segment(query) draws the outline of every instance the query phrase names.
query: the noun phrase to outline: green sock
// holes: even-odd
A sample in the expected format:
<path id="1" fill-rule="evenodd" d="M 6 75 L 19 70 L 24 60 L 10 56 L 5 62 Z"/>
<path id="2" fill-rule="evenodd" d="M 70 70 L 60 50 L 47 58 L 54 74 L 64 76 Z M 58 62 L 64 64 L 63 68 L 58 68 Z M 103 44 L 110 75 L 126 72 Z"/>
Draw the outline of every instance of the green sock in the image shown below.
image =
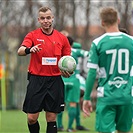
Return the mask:
<path id="1" fill-rule="evenodd" d="M 63 127 L 62 120 L 63 112 L 62 112 L 58 114 L 57 117 L 57 126 L 58 128 L 62 128 Z"/>
<path id="2" fill-rule="evenodd" d="M 80 126 L 80 107 L 79 103 L 77 103 L 76 112 L 77 110 L 76 117 L 76 126 Z"/>
<path id="3" fill-rule="evenodd" d="M 68 129 L 72 129 L 72 125 L 76 116 L 76 107 L 70 107 L 69 105 L 68 112 L 68 118 L 69 116 L 68 125 Z"/>

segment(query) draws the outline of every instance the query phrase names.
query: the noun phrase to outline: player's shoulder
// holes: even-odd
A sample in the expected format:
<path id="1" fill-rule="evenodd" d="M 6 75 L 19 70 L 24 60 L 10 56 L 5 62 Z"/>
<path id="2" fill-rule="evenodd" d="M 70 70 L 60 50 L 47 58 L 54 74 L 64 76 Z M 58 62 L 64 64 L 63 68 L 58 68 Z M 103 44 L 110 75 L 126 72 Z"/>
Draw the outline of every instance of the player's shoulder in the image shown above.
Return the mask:
<path id="1" fill-rule="evenodd" d="M 133 40 L 133 36 L 130 35 L 126 33 L 121 32 L 122 35 L 128 38 Z"/>
<path id="2" fill-rule="evenodd" d="M 107 35 L 107 33 L 104 34 L 93 40 L 93 44 L 94 42 L 96 46 L 102 39 L 104 39 Z"/>
<path id="3" fill-rule="evenodd" d="M 115 32 L 111 33 L 105 33 L 97 38 L 93 40 L 93 43 L 96 45 L 100 44 L 98 43 L 105 39 L 110 39 L 115 38 L 113 39 L 117 38 L 121 38 L 126 37 L 125 38 L 133 40 L 133 36 L 128 35 L 128 34 L 121 32 Z M 124 37 L 122 37 L 122 36 L 123 36 Z"/>

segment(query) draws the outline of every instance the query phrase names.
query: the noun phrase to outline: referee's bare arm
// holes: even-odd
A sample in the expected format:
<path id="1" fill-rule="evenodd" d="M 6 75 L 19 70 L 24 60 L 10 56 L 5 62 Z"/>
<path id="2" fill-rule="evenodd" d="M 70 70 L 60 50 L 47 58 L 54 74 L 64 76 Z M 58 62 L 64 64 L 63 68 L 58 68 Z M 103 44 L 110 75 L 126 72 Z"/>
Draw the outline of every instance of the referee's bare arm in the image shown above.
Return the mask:
<path id="1" fill-rule="evenodd" d="M 22 45 L 18 50 L 18 55 L 20 56 L 24 56 L 28 54 L 33 53 L 39 52 L 42 48 L 38 47 L 42 44 L 38 44 L 30 48 L 28 48 Z"/>
<path id="2" fill-rule="evenodd" d="M 26 56 L 28 54 L 25 53 L 26 47 L 25 46 L 21 46 L 18 50 L 17 52 L 19 56 Z"/>

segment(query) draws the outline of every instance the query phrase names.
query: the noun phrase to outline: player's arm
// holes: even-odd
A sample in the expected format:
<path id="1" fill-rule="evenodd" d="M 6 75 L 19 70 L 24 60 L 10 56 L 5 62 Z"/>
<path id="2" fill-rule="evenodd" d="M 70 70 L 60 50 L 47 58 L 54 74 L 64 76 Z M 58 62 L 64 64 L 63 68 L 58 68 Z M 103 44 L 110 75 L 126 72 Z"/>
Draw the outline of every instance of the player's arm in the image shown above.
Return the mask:
<path id="1" fill-rule="evenodd" d="M 83 107 L 83 112 L 88 116 L 90 116 L 90 114 L 93 110 L 91 102 L 90 97 L 94 84 L 96 76 L 96 69 L 90 68 L 88 72 L 88 73 L 86 81 L 86 88 L 84 96 Z"/>
<path id="2" fill-rule="evenodd" d="M 88 116 L 90 116 L 90 114 L 93 110 L 91 102 L 90 97 L 94 84 L 96 77 L 98 65 L 98 61 L 99 57 L 97 52 L 97 48 L 95 44 L 96 43 L 92 43 L 91 48 L 89 54 L 88 64 L 89 68 L 86 81 L 86 90 L 84 95 L 83 108 L 84 113 Z"/>
<path id="3" fill-rule="evenodd" d="M 86 81 L 86 90 L 84 96 L 84 100 L 90 100 L 91 99 L 90 96 L 95 82 L 96 76 L 96 69 L 90 68 L 88 72 L 88 73 Z"/>

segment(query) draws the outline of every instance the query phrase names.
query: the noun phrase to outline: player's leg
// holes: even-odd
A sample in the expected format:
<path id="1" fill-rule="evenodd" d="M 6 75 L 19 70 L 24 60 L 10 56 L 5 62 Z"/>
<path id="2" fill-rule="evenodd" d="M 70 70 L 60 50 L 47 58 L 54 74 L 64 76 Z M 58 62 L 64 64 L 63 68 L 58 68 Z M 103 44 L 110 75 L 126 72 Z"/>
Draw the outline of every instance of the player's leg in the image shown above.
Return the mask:
<path id="1" fill-rule="evenodd" d="M 76 127 L 79 127 L 80 125 L 80 107 L 79 103 L 77 103 L 76 110 L 77 111 L 76 116 Z"/>
<path id="2" fill-rule="evenodd" d="M 68 106 L 68 118 L 69 116 L 68 121 L 68 132 L 71 130 L 73 130 L 72 126 L 74 121 L 76 117 L 76 103 L 72 102 L 70 102 Z"/>
<path id="3" fill-rule="evenodd" d="M 57 115 L 57 130 L 59 131 L 63 131 L 64 130 L 62 121 L 63 117 L 63 112 L 62 112 L 58 114 Z"/>
<path id="4" fill-rule="evenodd" d="M 65 90 L 64 95 L 65 95 L 64 98 L 65 102 L 66 100 L 68 90 L 72 87 L 70 86 L 73 86 L 73 83 L 71 81 L 71 76 L 70 78 L 66 78 L 62 77 L 65 87 L 64 85 L 64 92 Z M 63 123 L 62 119 L 63 121 L 63 112 L 59 113 L 57 115 L 57 130 L 60 131 L 64 131 Z"/>
<path id="5" fill-rule="evenodd" d="M 30 133 L 39 133 L 40 128 L 39 124 L 37 120 L 39 116 L 39 113 L 32 114 L 28 113 L 27 116 L 28 122 L 28 126 Z"/>
<path id="6" fill-rule="evenodd" d="M 78 73 L 76 77 L 79 79 L 80 85 L 80 106 L 82 110 L 82 108 L 83 98 L 86 86 L 85 82 L 85 78 L 79 74 Z"/>
<path id="7" fill-rule="evenodd" d="M 76 114 L 76 129 L 78 130 L 82 130 L 81 127 L 82 129 L 81 125 L 80 120 L 80 110 L 81 112 L 80 103 L 82 106 L 82 100 L 81 100 L 83 95 L 81 94 L 83 94 L 80 88 L 80 96 L 79 103 L 77 103 L 76 108 L 77 113 Z M 81 82 L 80 85 L 81 87 Z"/>
<path id="8" fill-rule="evenodd" d="M 72 85 L 70 89 L 69 87 L 69 89 L 66 96 L 66 100 L 68 104 L 68 109 L 67 107 L 68 111 L 68 118 L 69 116 L 68 125 L 68 131 L 69 129 L 72 130 L 72 126 L 74 121 L 76 118 L 76 112 L 77 114 L 76 110 L 76 106 L 79 101 L 80 97 L 80 90 L 79 85 L 80 87 L 79 83 L 79 80 L 76 78 L 74 74 L 71 76 L 71 82 L 75 83 L 73 85 L 73 87 Z"/>
<path id="9" fill-rule="evenodd" d="M 82 76 L 78 74 L 76 77 L 79 79 L 80 87 L 80 97 L 79 101 L 81 102 L 77 103 L 76 109 L 77 107 L 76 120 L 76 129 L 79 130 L 80 130 L 84 131 L 82 130 L 87 131 L 90 130 L 86 128 L 81 124 L 80 120 L 80 116 L 81 112 L 80 114 L 81 110 L 82 104 L 84 92 L 85 90 L 85 80 L 83 76 L 82 78 Z M 80 108 L 80 106 L 81 106 L 81 107 Z"/>
<path id="10" fill-rule="evenodd" d="M 116 106 L 109 105 L 105 105 L 98 103 L 97 102 L 96 111 L 96 126 L 95 126 L 97 131 L 100 133 L 113 133 L 111 132 L 115 131 L 116 127 L 115 129 L 116 125 L 115 122 L 116 110 Z"/>
<path id="11" fill-rule="evenodd" d="M 85 131 L 89 131 L 89 129 L 84 127 L 81 123 L 80 120 L 80 114 L 81 108 L 80 107 L 80 103 L 77 103 L 76 110 L 76 129 L 79 130 Z"/>
<path id="12" fill-rule="evenodd" d="M 132 125 L 133 123 L 133 111 L 132 113 Z M 133 103 L 132 104 L 132 111 L 133 109 Z M 133 102 L 133 97 L 132 96 L 132 100 Z"/>
<path id="13" fill-rule="evenodd" d="M 119 133 L 130 133 L 130 132 L 132 125 L 132 115 L 133 109 L 132 108 L 132 104 L 127 104 L 129 105 L 119 105 L 117 108 L 116 123 L 116 129 L 118 132 Z"/>

